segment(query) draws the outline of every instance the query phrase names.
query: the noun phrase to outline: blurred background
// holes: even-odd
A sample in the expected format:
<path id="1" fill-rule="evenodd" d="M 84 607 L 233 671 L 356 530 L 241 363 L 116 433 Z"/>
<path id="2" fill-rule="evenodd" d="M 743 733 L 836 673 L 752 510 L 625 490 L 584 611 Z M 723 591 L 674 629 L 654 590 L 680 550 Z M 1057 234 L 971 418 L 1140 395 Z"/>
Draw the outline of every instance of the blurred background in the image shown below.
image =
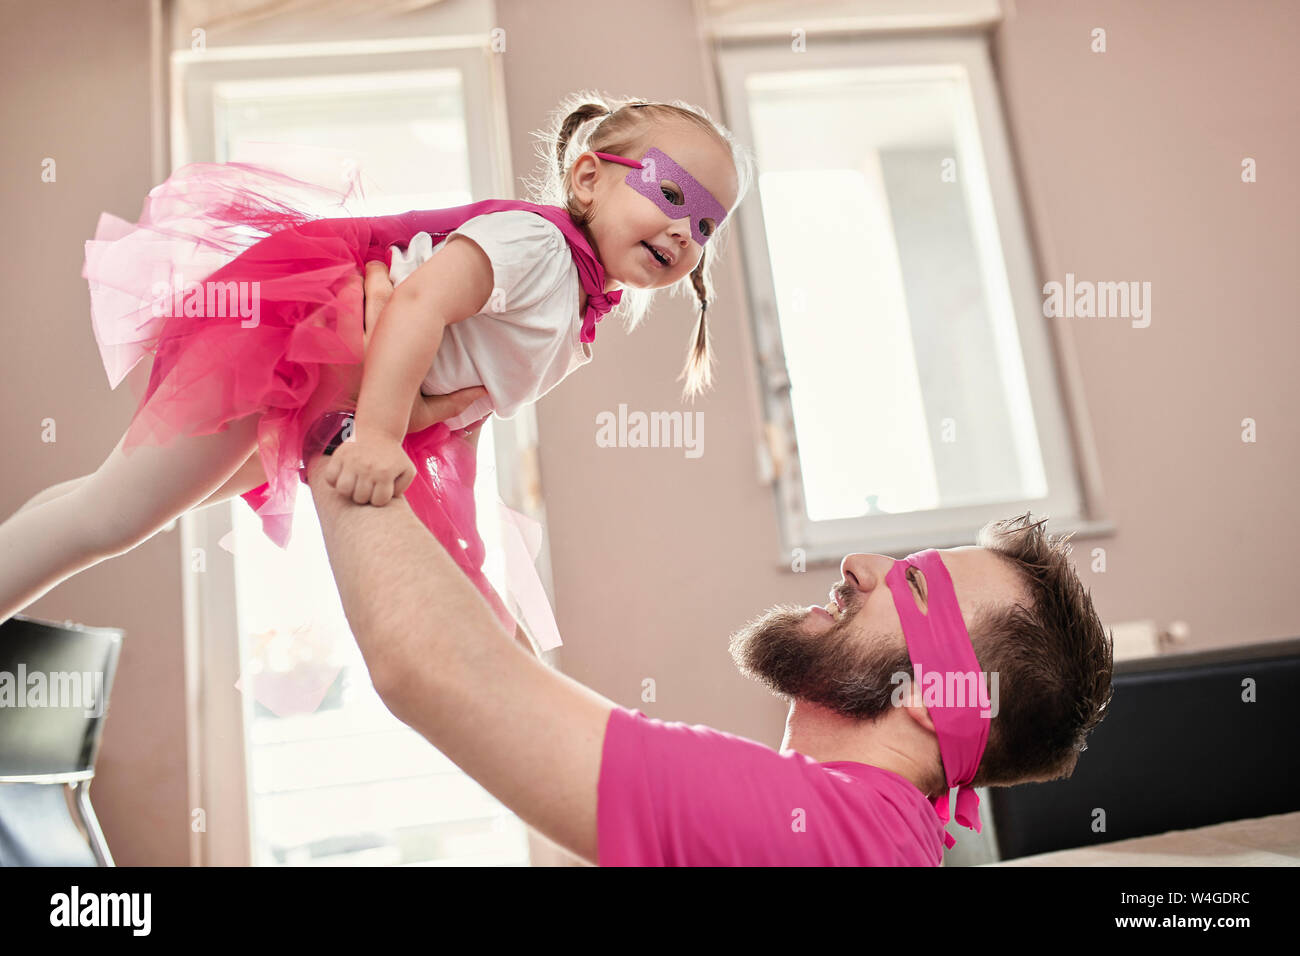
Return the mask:
<path id="1" fill-rule="evenodd" d="M 511 422 L 496 421 L 481 449 L 483 536 L 500 543 L 499 498 L 543 530 L 538 562 L 565 642 L 547 661 L 613 700 L 661 719 L 700 723 L 777 746 L 786 706 L 738 675 L 726 650 L 729 633 L 774 602 L 823 603 L 844 554 L 969 545 L 985 521 L 1031 511 L 1073 537 L 1076 566 L 1123 658 L 1222 648 L 1296 637 L 1291 544 L 1300 523 L 1294 477 L 1300 458 L 1296 269 L 1300 254 L 1295 76 L 1300 14 L 1291 2 L 949 0 L 826 2 L 489 0 L 65 0 L 0 3 L 4 198 L 12 236 L 0 265 L 8 298 L 0 363 L 1 516 L 49 485 L 94 471 L 126 428 L 148 368 L 110 392 L 91 330 L 81 256 L 102 210 L 134 222 L 147 191 L 184 162 L 237 160 L 251 144 L 269 141 L 349 150 L 378 187 L 376 213 L 528 196 L 522 181 L 541 172 L 534 133 L 573 90 L 698 104 L 756 154 L 758 178 L 720 250 L 710 319 L 717 360 L 714 391 L 685 407 L 676 378 L 695 315 L 692 296 L 662 296 L 635 333 L 603 323 L 592 363 Z M 387 711 L 374 694 L 342 615 L 308 493 L 302 488 L 290 550 L 275 549 L 241 500 L 193 513 L 131 553 L 83 572 L 26 610 L 30 616 L 122 628 L 126 634 L 94 785 L 94 805 L 119 865 L 258 864 L 555 865 L 569 862 Z M 630 412 L 702 413 L 701 448 L 599 446 L 597 416 Z M 1110 283 L 1092 314 L 1053 314 L 1047 290 Z"/>

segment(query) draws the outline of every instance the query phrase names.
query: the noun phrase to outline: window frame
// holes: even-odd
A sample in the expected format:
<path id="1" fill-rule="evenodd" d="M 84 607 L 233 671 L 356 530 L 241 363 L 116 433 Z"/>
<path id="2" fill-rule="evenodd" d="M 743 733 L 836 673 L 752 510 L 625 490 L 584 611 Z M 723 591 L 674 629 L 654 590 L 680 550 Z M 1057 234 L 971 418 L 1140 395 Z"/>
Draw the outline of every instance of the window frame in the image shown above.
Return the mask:
<path id="1" fill-rule="evenodd" d="M 169 166 L 164 176 L 189 162 L 215 160 L 215 93 L 223 82 L 285 79 L 290 77 L 424 73 L 453 68 L 461 74 L 470 157 L 470 186 L 476 197 L 514 194 L 501 62 L 492 49 L 490 34 L 216 48 L 199 52 L 179 50 L 170 55 Z M 234 529 L 232 507 L 247 507 L 235 501 L 189 512 L 180 519 L 190 744 L 189 786 L 193 806 L 203 808 L 206 819 L 222 824 L 193 832 L 191 851 L 193 865 L 246 866 L 254 862 L 251 780 L 246 745 L 253 703 L 248 695 L 230 692 L 244 669 L 236 608 L 236 586 L 233 562 L 209 560 L 203 574 L 189 572 L 189 556 L 199 547 L 210 557 L 221 553 L 219 542 Z M 494 420 L 496 484 L 503 502 L 545 524 L 544 509 L 531 486 L 530 465 L 536 458 L 537 427 L 533 408 L 522 409 L 512 420 Z M 549 549 L 544 543 L 536 561 L 552 604 Z"/>
<path id="2" fill-rule="evenodd" d="M 990 188 L 970 190 L 970 202 L 986 205 L 979 219 L 992 222 L 1000 255 L 989 255 L 986 241 L 977 242 L 980 270 L 992 303 L 1010 308 L 1015 321 L 1048 489 L 1047 497 L 901 513 L 818 521 L 807 518 L 790 393 L 758 185 L 736 213 L 750 310 L 764 431 L 758 452 L 761 480 L 773 485 L 780 535 L 778 563 L 785 567 L 801 556 L 807 564 L 837 562 L 847 553 L 864 550 L 901 555 L 919 549 L 968 545 L 985 522 L 1028 511 L 1051 516 L 1053 530 L 1085 537 L 1111 533 L 1114 525 L 1101 517 L 1095 450 L 1071 436 L 1090 433 L 1085 420 L 1072 430 L 1062 394 L 1078 388 L 1067 376 L 1069 354 L 1058 364 L 1057 348 L 1064 349 L 1042 315 L 1041 288 L 985 34 L 958 34 L 928 37 L 820 37 L 800 53 L 794 71 L 861 69 L 901 70 L 947 65 L 966 74 L 981 168 L 965 174 L 986 178 Z M 720 43 L 716 54 L 720 93 L 731 130 L 743 142 L 754 143 L 746 93 L 749 75 L 782 72 L 781 59 L 790 57 L 789 39 L 775 38 L 768 42 Z"/>

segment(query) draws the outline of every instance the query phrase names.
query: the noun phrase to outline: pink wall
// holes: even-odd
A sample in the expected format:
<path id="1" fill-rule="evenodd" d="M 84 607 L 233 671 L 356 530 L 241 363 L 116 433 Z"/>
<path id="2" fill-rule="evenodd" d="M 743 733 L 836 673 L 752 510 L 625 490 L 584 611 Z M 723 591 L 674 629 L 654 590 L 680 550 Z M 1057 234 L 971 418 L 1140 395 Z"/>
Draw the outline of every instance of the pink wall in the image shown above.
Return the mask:
<path id="1" fill-rule="evenodd" d="M 0 387 L 6 413 L 0 418 L 0 445 L 7 450 L 0 478 L 0 516 L 6 517 L 44 487 L 94 471 L 119 439 L 135 407 L 129 381 L 111 393 L 90 327 L 88 289 L 80 274 L 85 240 L 92 236 L 101 209 L 134 221 L 151 186 L 149 1 L 61 0 L 57 3 L 0 5 L 0 59 L 7 71 L 0 101 L 0 123 L 5 131 L 0 170 L 10 234 L 8 254 L 0 258 L 6 301 Z M 118 864 L 185 865 L 189 859 L 189 840 L 179 531 L 163 532 L 134 552 L 96 566 L 64 583 L 23 612 L 29 616 L 119 627 L 126 631 L 91 798 Z M 41 182 L 42 160 L 55 159 L 57 181 Z M 43 419 L 55 419 L 56 442 L 42 442 Z"/>
<path id="2" fill-rule="evenodd" d="M 1076 348 L 1115 535 L 1076 542 L 1076 556 L 1104 621 L 1187 621 L 1196 649 L 1288 637 L 1300 632 L 1288 557 L 1297 522 L 1297 357 L 1300 347 L 1293 279 L 1299 255 L 1296 160 L 1300 147 L 1293 71 L 1300 12 L 1286 3 L 1059 3 L 1018 0 L 1012 18 L 997 32 L 995 53 L 1013 139 L 1025 174 L 1030 227 L 1041 246 L 1041 276 L 1152 281 L 1153 323 L 1144 330 L 1105 320 L 1059 320 L 1053 330 Z M 822 602 L 838 568 L 822 566 L 797 575 L 772 566 L 777 534 L 771 493 L 755 482 L 752 362 L 736 245 L 716 274 L 720 295 L 712 315 L 720 385 L 696 407 L 706 412 L 706 454 L 688 461 L 679 450 L 597 448 L 594 415 L 624 402 L 636 410 L 677 408 L 676 376 L 693 313 L 685 299 L 663 299 L 646 325 L 630 336 L 602 327 L 595 362 L 544 398 L 538 410 L 564 670 L 615 700 L 661 718 L 705 723 L 776 745 L 785 707 L 738 676 L 725 650 L 728 633 L 773 602 Z M 547 45 L 561 45 L 589 8 L 583 3 L 508 4 L 515 26 L 505 64 L 517 172 L 532 168 L 526 129 L 535 127 L 561 92 L 589 86 L 648 97 L 684 97 L 716 113 L 703 50 L 684 44 L 692 4 L 683 0 L 656 5 L 661 16 L 637 19 L 637 43 L 584 45 L 579 57 L 552 59 Z M 1259 161 L 1260 182 L 1244 186 L 1238 172 L 1245 155 Z M 1107 572 L 1091 573 L 1085 559 L 1094 546 L 1107 549 Z M 1109 53 L 1087 52 L 1093 26 L 1109 32 Z M 1258 421 L 1258 443 L 1239 440 L 1244 416 Z M 641 680 L 656 679 L 657 701 L 640 701 Z"/>
<path id="3" fill-rule="evenodd" d="M 1289 2 L 1021 3 L 997 37 L 996 54 L 1045 277 L 1139 279 L 1152 282 L 1153 321 L 1145 330 L 1105 320 L 1057 319 L 1056 332 L 1068 336 L 1077 352 L 1116 536 L 1087 544 L 1106 547 L 1109 568 L 1104 576 L 1085 572 L 1105 621 L 1147 618 L 1188 621 L 1193 650 L 1291 637 L 1300 632 L 1291 565 L 1292 538 L 1300 529 L 1296 474 L 1300 466 L 1300 383 L 1295 372 L 1300 346 L 1294 279 L 1300 258 L 1300 110 L 1296 93 L 1296 52 L 1300 45 L 1300 8 Z M 1107 53 L 1089 53 L 1089 34 L 1095 26 L 1107 29 Z M 1245 156 L 1257 160 L 1258 183 L 1240 181 Z M 1243 443 L 1241 421 L 1257 421 L 1257 443 Z"/>
<path id="4" fill-rule="evenodd" d="M 757 426 L 739 259 L 734 235 L 730 251 L 714 270 L 718 301 L 711 311 L 717 387 L 693 407 L 705 413 L 704 455 L 688 460 L 681 449 L 597 448 L 595 418 L 600 411 L 617 412 L 619 402 L 643 411 L 680 409 L 680 372 L 695 314 L 687 299 L 662 297 L 644 326 L 629 336 L 608 320 L 598 329 L 594 361 L 547 395 L 538 406 L 542 482 L 546 498 L 557 616 L 565 644 L 561 652 L 564 670 L 617 702 L 657 717 L 703 723 L 777 743 L 783 712 L 777 701 L 738 676 L 725 649 L 729 632 L 776 600 L 822 598 L 837 575 L 825 568 L 797 578 L 772 568 L 777 530 L 771 492 L 758 483 L 754 442 Z M 541 127 L 548 111 L 570 90 L 589 88 L 655 99 L 683 98 L 719 115 L 707 80 L 705 51 L 692 41 L 693 4 L 685 0 L 656 4 L 654 17 L 634 16 L 636 42 L 627 42 L 620 23 L 607 21 L 574 57 L 557 58 L 550 52 L 590 16 L 590 6 L 574 0 L 534 5 L 517 1 L 500 4 L 510 43 L 504 62 L 515 171 L 518 177 L 533 172 L 534 154 L 529 130 Z M 656 681 L 656 702 L 641 702 L 642 680 Z M 624 42 L 598 42 L 618 35 Z"/>

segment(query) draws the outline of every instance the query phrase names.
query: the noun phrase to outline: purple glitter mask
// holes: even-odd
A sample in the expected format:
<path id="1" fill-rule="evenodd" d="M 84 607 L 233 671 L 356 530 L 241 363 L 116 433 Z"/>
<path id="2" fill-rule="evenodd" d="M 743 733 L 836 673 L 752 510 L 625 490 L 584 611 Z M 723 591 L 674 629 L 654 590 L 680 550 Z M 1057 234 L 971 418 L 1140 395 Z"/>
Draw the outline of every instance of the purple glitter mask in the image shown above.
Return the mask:
<path id="1" fill-rule="evenodd" d="M 633 167 L 624 181 L 640 194 L 654 202 L 658 208 L 673 220 L 689 217 L 693 239 L 702 247 L 717 231 L 728 213 L 722 204 L 681 166 L 659 149 L 650 147 L 640 161 L 595 151 L 597 157 Z M 665 189 L 681 201 L 675 202 L 663 193 Z"/>

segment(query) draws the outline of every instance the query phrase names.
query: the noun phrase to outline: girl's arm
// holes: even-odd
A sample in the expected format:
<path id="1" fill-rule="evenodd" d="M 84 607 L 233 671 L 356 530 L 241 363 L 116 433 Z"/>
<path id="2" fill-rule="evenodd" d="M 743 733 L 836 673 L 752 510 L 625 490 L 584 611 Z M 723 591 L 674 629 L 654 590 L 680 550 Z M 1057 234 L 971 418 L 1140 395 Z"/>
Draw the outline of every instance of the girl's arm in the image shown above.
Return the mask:
<path id="1" fill-rule="evenodd" d="M 480 312 L 491 296 L 493 277 L 491 261 L 474 241 L 452 241 L 466 237 L 452 236 L 448 243 L 397 287 L 376 317 L 374 329 L 367 328 L 368 339 L 355 425 L 357 438 L 384 437 L 400 443 L 410 423 L 412 403 L 441 343 L 444 328 Z"/>
<path id="2" fill-rule="evenodd" d="M 407 430 L 408 434 L 421 431 L 462 411 L 475 401 L 488 394 L 481 385 L 454 393 L 457 397 L 454 410 L 449 411 L 448 396 L 440 395 L 426 396 L 417 390 L 411 409 Z M 379 260 L 373 260 L 367 263 L 363 288 L 364 304 L 364 340 L 366 349 L 377 325 L 379 317 L 392 295 L 395 287 L 390 277 L 389 269 Z M 351 398 L 354 408 L 358 398 L 362 370 L 358 370 Z"/>
<path id="3" fill-rule="evenodd" d="M 491 260 L 474 241 L 450 242 L 423 264 L 395 289 L 367 336 L 353 435 L 338 448 L 324 474 L 328 484 L 358 504 L 386 505 L 394 495 L 402 495 L 415 476 L 414 467 L 401 445 L 412 417 L 412 403 L 440 345 L 445 327 L 479 313 L 491 296 L 493 275 Z"/>

